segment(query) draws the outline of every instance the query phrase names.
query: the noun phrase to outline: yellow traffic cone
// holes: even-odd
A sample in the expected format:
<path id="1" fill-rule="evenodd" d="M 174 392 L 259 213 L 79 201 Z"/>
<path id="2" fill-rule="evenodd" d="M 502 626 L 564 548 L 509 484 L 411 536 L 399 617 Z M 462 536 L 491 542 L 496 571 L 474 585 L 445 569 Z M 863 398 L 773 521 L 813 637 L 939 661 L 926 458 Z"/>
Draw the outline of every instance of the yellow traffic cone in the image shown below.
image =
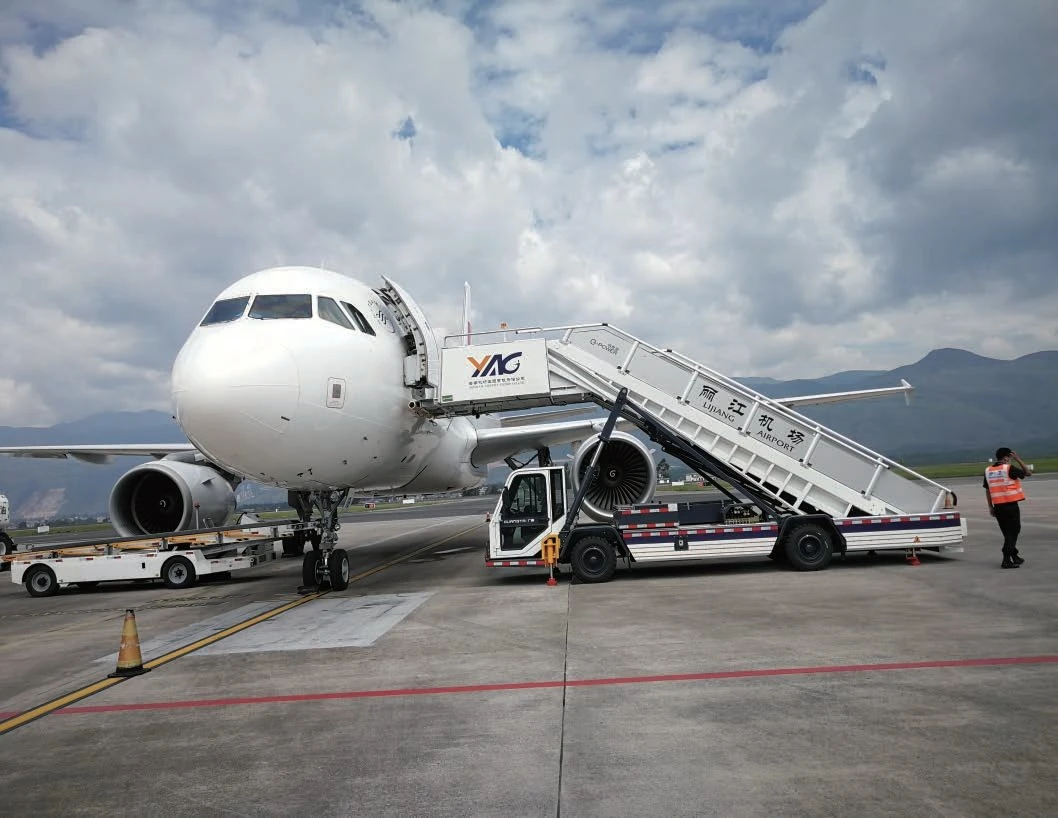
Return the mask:
<path id="1" fill-rule="evenodd" d="M 133 609 L 127 609 L 124 619 L 116 669 L 109 677 L 126 677 L 133 676 L 148 672 L 143 666 L 135 615 Z"/>

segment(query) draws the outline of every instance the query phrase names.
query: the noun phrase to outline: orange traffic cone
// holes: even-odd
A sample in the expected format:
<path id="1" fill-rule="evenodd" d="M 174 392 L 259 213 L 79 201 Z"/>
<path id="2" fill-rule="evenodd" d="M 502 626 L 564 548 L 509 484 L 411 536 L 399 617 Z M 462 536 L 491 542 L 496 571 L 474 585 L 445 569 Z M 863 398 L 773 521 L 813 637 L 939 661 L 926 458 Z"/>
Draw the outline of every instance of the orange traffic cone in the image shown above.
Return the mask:
<path id="1" fill-rule="evenodd" d="M 126 677 L 138 675 L 149 671 L 143 665 L 134 611 L 128 608 L 124 618 L 116 670 L 108 677 Z"/>
<path id="2" fill-rule="evenodd" d="M 914 548 L 906 549 L 906 561 L 909 565 L 914 566 L 918 566 L 921 564 L 915 552 Z"/>

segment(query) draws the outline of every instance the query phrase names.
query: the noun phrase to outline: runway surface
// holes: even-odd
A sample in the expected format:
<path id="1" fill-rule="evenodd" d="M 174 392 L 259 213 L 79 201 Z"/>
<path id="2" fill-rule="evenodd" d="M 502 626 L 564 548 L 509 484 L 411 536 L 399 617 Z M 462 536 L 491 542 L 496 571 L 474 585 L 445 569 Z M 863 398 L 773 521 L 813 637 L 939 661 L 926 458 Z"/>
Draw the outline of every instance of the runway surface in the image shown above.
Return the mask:
<path id="1" fill-rule="evenodd" d="M 0 736 L 0 811 L 5 815 L 637 816 L 650 815 L 1058 815 L 1054 762 L 1058 748 L 1058 602 L 1053 590 L 1058 580 L 1058 480 L 1042 476 L 1028 480 L 1021 551 L 1028 563 L 1015 571 L 1000 570 L 1000 538 L 977 481 L 952 481 L 970 525 L 965 553 L 906 565 L 901 555 L 856 556 L 818 573 L 793 573 L 766 560 L 636 568 L 605 585 L 545 584 L 546 573 L 485 569 L 483 515 L 495 498 L 480 498 L 439 508 L 352 515 L 340 531 L 355 571 L 349 590 L 306 599 L 296 595 L 301 563 L 285 559 L 179 592 L 152 585 L 114 586 L 35 600 L 0 574 L 0 718 L 9 718 L 103 680 L 112 669 L 125 608 L 135 609 L 148 674 L 112 684 Z M 261 621 L 227 636 L 253 616 Z"/>

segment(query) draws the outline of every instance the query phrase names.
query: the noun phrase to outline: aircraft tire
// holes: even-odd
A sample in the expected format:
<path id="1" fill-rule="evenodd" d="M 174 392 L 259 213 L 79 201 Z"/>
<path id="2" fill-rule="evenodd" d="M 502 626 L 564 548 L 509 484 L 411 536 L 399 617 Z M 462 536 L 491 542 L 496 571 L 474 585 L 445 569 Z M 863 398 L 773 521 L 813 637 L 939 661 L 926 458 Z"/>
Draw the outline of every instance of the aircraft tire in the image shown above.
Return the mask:
<path id="1" fill-rule="evenodd" d="M 330 579 L 331 588 L 336 591 L 340 591 L 348 588 L 350 575 L 350 565 L 347 553 L 344 549 L 334 549 L 328 557 L 328 572 Z"/>
<path id="2" fill-rule="evenodd" d="M 306 551 L 303 558 L 302 575 L 302 582 L 303 586 L 312 586 L 314 587 L 319 585 L 318 569 L 321 559 L 321 552 L 316 549 L 311 549 Z"/>

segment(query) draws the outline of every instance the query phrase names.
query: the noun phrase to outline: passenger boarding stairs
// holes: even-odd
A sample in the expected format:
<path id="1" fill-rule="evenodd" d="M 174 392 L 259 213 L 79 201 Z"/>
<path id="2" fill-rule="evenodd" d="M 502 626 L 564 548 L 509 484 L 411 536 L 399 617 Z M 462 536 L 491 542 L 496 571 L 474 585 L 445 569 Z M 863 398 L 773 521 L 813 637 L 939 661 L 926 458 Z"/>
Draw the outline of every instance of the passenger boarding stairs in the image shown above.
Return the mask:
<path id="1" fill-rule="evenodd" d="M 513 330 L 474 336 L 475 340 L 494 341 L 461 346 L 462 337 L 448 339 L 442 352 L 440 400 L 422 404 L 433 415 L 458 415 L 591 401 L 610 406 L 622 388 L 627 388 L 629 400 L 668 425 L 690 443 L 723 462 L 791 510 L 803 513 L 823 512 L 835 517 L 900 515 L 934 513 L 953 505 L 947 489 L 777 402 L 679 353 L 655 347 L 606 323 L 549 329 Z"/>

